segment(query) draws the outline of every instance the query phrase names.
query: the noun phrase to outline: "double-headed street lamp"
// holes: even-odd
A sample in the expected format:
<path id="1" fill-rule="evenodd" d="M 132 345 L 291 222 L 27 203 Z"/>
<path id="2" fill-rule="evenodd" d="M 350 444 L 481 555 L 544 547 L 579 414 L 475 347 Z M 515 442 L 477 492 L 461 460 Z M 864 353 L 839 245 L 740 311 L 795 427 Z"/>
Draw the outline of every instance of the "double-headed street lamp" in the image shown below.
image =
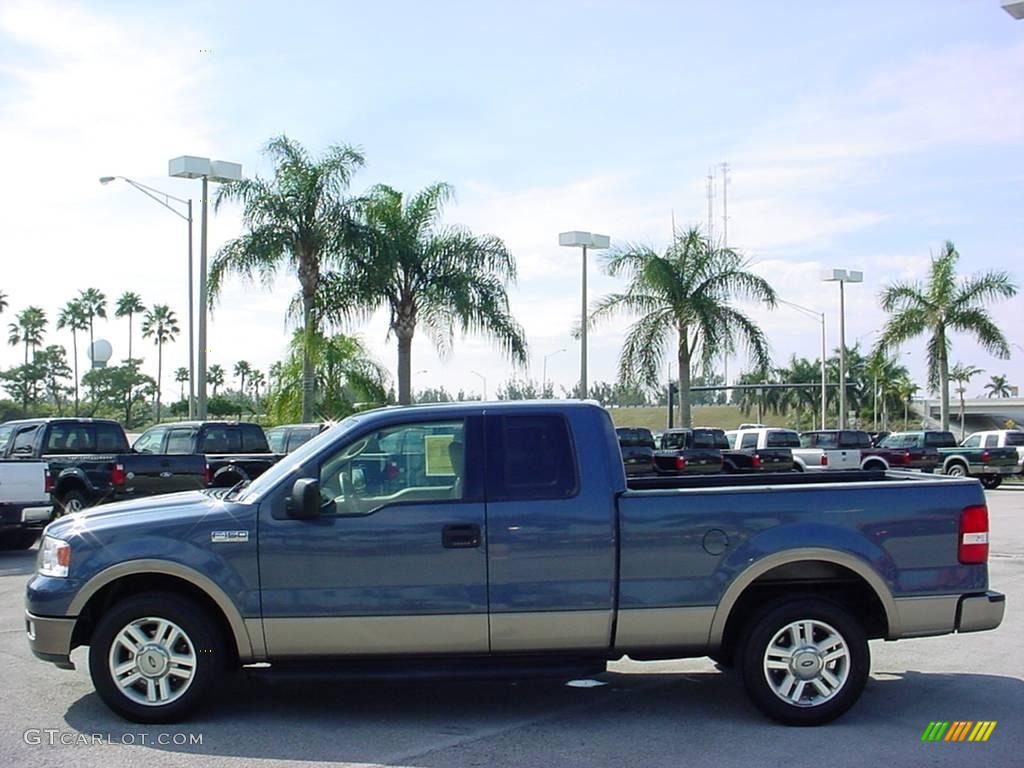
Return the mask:
<path id="1" fill-rule="evenodd" d="M 827 426 L 827 406 L 826 401 L 827 387 L 826 360 L 827 350 L 825 313 L 816 311 L 786 300 L 776 297 L 777 302 L 800 312 L 806 316 L 820 321 L 821 329 L 821 429 L 825 430 Z"/>
<path id="2" fill-rule="evenodd" d="M 170 177 L 194 179 L 202 178 L 202 213 L 201 226 L 199 320 L 198 327 L 198 398 L 197 407 L 199 419 L 205 419 L 207 415 L 207 316 L 208 294 L 207 284 L 208 202 L 208 181 L 225 182 L 242 180 L 242 165 L 225 161 L 212 161 L 208 158 L 189 156 L 180 156 L 169 160 L 168 173 Z"/>
<path id="3" fill-rule="evenodd" d="M 187 222 L 188 228 L 188 309 L 189 347 L 189 389 L 188 412 L 190 419 L 195 417 L 195 362 L 194 339 L 193 258 L 193 232 L 192 199 L 184 200 L 123 176 L 104 176 L 98 180 L 104 185 L 119 179 L 132 186 Z M 186 206 L 187 213 L 184 214 L 171 205 L 172 201 Z"/>
<path id="4" fill-rule="evenodd" d="M 561 353 L 566 352 L 566 348 L 561 348 L 543 356 L 543 366 L 541 398 L 546 398 L 546 389 L 547 377 L 546 373 L 547 367 L 547 362 L 549 358 Z"/>
<path id="5" fill-rule="evenodd" d="M 610 245 L 610 236 L 581 231 L 571 231 L 559 233 L 559 245 L 567 247 L 578 247 L 582 249 L 582 273 L 581 334 L 581 356 L 580 385 L 581 399 L 586 399 L 588 395 L 587 348 L 587 252 L 588 248 L 595 249 L 607 249 Z"/>
<path id="6" fill-rule="evenodd" d="M 485 376 L 481 373 L 475 370 L 470 370 L 470 372 L 480 378 L 482 382 L 483 386 L 483 395 L 482 400 L 487 402 L 487 381 Z"/>
<path id="7" fill-rule="evenodd" d="M 839 325 L 840 332 L 839 401 L 839 419 L 838 426 L 840 430 L 846 427 L 846 358 L 845 335 L 845 296 L 844 287 L 845 283 L 863 283 L 863 272 L 843 269 L 829 269 L 822 271 L 821 280 L 828 282 L 838 282 L 840 290 L 840 302 Z"/>

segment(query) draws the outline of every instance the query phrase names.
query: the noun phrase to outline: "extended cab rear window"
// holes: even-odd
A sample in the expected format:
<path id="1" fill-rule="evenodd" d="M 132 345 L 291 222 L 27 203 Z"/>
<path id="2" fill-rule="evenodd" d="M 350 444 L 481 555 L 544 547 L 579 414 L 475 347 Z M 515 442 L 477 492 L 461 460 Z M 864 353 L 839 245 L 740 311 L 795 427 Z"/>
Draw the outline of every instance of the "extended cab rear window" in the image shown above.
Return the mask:
<path id="1" fill-rule="evenodd" d="M 717 433 L 712 430 L 702 430 L 698 429 L 693 431 L 693 448 L 711 449 L 728 447 L 725 444 L 724 433 Z"/>
<path id="2" fill-rule="evenodd" d="M 535 415 L 497 416 L 491 418 L 488 427 L 488 498 L 494 500 L 519 500 L 564 499 L 576 495 L 578 488 L 578 471 L 567 422 L 561 415 Z"/>
<path id="3" fill-rule="evenodd" d="M 927 432 L 925 435 L 925 446 L 929 447 L 946 448 L 957 447 L 957 442 L 954 436 L 951 432 Z"/>
<path id="4" fill-rule="evenodd" d="M 768 431 L 766 438 L 766 447 L 791 448 L 797 448 L 801 447 L 801 439 L 797 433 L 788 431 Z"/>
<path id="5" fill-rule="evenodd" d="M 1007 432 L 1005 439 L 1005 446 L 1024 447 L 1024 432 Z M 2 438 L 0 438 L 0 442 L 2 442 Z"/>

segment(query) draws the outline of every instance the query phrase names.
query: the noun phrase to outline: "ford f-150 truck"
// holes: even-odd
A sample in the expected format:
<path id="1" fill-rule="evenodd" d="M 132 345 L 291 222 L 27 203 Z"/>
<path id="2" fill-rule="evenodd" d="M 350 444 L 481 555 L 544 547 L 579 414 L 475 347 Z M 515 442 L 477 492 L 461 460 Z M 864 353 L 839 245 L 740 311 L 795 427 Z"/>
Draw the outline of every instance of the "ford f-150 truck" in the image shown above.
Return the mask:
<path id="1" fill-rule="evenodd" d="M 114 420 L 69 417 L 65 418 L 37 419 L 6 422 L 12 429 L 4 457 L 14 460 L 44 460 L 48 465 L 53 496 L 58 512 L 74 512 L 95 504 L 204 487 L 207 483 L 207 467 L 202 457 L 158 455 L 143 456 L 131 452 L 123 428 Z"/>
<path id="2" fill-rule="evenodd" d="M 668 429 L 663 432 L 658 439 L 654 456 L 656 471 L 665 474 L 719 474 L 723 468 L 723 459 L 720 444 L 720 437 L 715 430 L 697 427 L 692 429 L 686 428 Z"/>
<path id="3" fill-rule="evenodd" d="M 913 445 L 897 446 L 882 440 L 879 446 L 874 446 L 869 433 L 861 430 L 815 430 L 802 433 L 802 438 L 811 435 L 816 436 L 816 444 L 833 443 L 840 448 L 859 450 L 861 469 L 884 471 L 890 469 L 933 471 L 939 462 L 938 449 Z"/>
<path id="4" fill-rule="evenodd" d="M 0 549 L 28 549 L 34 544 L 44 526 L 51 518 L 53 509 L 50 499 L 50 480 L 45 462 L 35 461 L 14 461 L 0 460 Z"/>
<path id="5" fill-rule="evenodd" d="M 967 437 L 962 444 L 964 448 L 980 447 L 985 449 L 998 448 L 1013 448 L 1017 454 L 1017 474 L 1024 475 L 1024 431 L 1003 429 L 978 432 Z M 997 475 L 992 477 L 986 487 L 994 488 L 1001 484 L 1002 476 Z"/>
<path id="6" fill-rule="evenodd" d="M 747 429 L 740 438 L 739 430 L 721 431 L 721 440 L 725 448 L 723 452 L 724 472 L 779 472 L 790 471 L 794 469 L 793 449 L 801 447 L 797 433 L 786 430 L 767 430 L 764 437 L 760 437 L 758 431 Z M 758 448 L 759 442 L 765 444 Z"/>
<path id="7" fill-rule="evenodd" d="M 1000 485 L 1004 477 L 1014 475 L 1018 470 L 1018 457 L 1016 449 L 1011 447 L 980 447 L 981 444 L 970 446 L 966 443 L 962 446 L 958 445 L 954 435 L 947 431 L 911 431 L 891 434 L 883 443 L 887 445 L 898 443 L 921 447 L 937 449 L 940 459 L 939 467 L 944 474 L 957 477 L 971 476 L 978 479 L 986 489 L 995 489 Z"/>
<path id="8" fill-rule="evenodd" d="M 988 590 L 988 517 L 983 491 L 975 480 L 889 472 L 626 478 L 611 417 L 593 402 L 545 401 L 533 403 L 463 403 L 384 409 L 352 416 L 307 443 L 244 488 L 186 493 L 102 507 L 59 519 L 47 526 L 26 598 L 27 639 L 35 656 L 69 669 L 72 648 L 87 645 L 90 674 L 101 700 L 122 716 L 140 722 L 177 722 L 195 709 L 228 668 L 266 661 L 274 670 L 345 674 L 594 674 L 615 658 L 668 659 L 709 655 L 736 668 L 756 706 L 786 724 L 820 724 L 841 715 L 858 699 L 869 675 L 869 638 L 897 639 L 992 629 L 1003 620 L 1004 595 Z"/>

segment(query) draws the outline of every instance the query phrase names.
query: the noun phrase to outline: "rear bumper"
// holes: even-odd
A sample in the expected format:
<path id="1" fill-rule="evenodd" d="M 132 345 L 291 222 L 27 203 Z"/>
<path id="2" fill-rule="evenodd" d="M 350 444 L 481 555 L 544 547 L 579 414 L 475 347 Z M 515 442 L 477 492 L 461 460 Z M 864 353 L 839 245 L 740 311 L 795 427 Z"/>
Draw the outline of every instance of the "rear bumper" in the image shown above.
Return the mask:
<path id="1" fill-rule="evenodd" d="M 1010 475 L 1017 474 L 1020 470 L 1019 465 L 1013 465 L 993 466 L 984 464 L 970 465 L 969 472 L 970 475 Z"/>
<path id="2" fill-rule="evenodd" d="M 25 618 L 27 635 L 31 651 L 39 659 L 50 662 L 63 669 L 75 669 L 70 659 L 72 636 L 77 618 L 59 617 L 41 617 L 26 611 Z"/>
<path id="3" fill-rule="evenodd" d="M 53 513 L 53 507 L 50 503 L 43 501 L 26 504 L 7 504 L 0 506 L 0 528 L 43 528 L 51 518 Z"/>
<path id="4" fill-rule="evenodd" d="M 984 594 L 976 595 L 966 595 L 960 599 L 957 612 L 957 632 L 965 632 L 983 631 L 996 628 L 1001 624 L 1005 610 L 1005 594 L 989 591 Z"/>

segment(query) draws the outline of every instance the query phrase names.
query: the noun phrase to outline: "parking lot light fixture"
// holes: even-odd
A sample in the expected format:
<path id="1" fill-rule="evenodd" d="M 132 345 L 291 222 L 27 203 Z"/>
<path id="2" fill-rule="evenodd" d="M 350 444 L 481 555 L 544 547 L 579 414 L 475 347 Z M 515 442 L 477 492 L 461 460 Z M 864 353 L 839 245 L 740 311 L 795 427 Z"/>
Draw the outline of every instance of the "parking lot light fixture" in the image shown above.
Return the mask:
<path id="1" fill-rule="evenodd" d="M 168 175 L 175 178 L 202 179 L 200 273 L 197 371 L 198 375 L 198 389 L 197 408 L 199 420 L 207 418 L 207 315 L 208 291 L 207 285 L 208 213 L 208 181 L 221 183 L 242 180 L 242 166 L 237 163 L 225 161 L 212 161 L 208 158 L 184 155 L 171 159 L 168 164 Z"/>
<path id="2" fill-rule="evenodd" d="M 577 247 L 582 249 L 582 267 L 581 338 L 580 395 L 581 399 L 586 399 L 588 395 L 587 344 L 587 249 L 607 249 L 610 245 L 610 236 L 582 231 L 570 231 L 559 234 L 559 245 L 566 247 Z"/>
<path id="3" fill-rule="evenodd" d="M 543 367 L 541 397 L 542 399 L 546 399 L 547 367 L 547 362 L 549 358 L 567 351 L 564 347 L 554 351 L 543 356 Z"/>
<path id="4" fill-rule="evenodd" d="M 487 380 L 485 376 L 481 373 L 475 370 L 470 370 L 470 372 L 480 378 L 482 382 L 483 388 L 483 393 L 482 400 L 485 401 L 487 400 Z"/>
<path id="5" fill-rule="evenodd" d="M 840 332 L 839 401 L 839 418 L 838 425 L 839 429 L 845 428 L 846 420 L 846 391 L 847 387 L 846 370 L 845 327 L 845 294 L 844 289 L 845 283 L 863 283 L 863 272 L 843 269 L 828 269 L 823 271 L 821 279 L 827 282 L 839 282 L 840 292 L 839 328 Z"/>

